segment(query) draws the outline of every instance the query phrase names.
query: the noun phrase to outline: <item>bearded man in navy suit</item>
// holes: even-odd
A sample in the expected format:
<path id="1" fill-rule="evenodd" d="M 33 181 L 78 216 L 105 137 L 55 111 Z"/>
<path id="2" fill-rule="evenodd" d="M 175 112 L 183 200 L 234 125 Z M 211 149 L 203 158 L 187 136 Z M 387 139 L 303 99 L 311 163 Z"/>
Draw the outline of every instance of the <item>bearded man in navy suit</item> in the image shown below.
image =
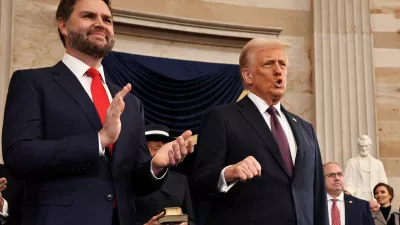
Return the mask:
<path id="1" fill-rule="evenodd" d="M 169 167 L 176 165 L 189 153 L 193 151 L 193 141 L 185 147 L 185 142 L 191 135 L 191 131 L 186 131 L 174 141 L 164 145 L 153 159 L 149 155 L 144 134 L 143 106 L 140 100 L 130 93 L 131 85 L 127 84 L 122 90 L 108 80 L 101 64 L 102 59 L 112 48 L 114 44 L 113 18 L 111 11 L 110 0 L 61 0 L 56 13 L 59 35 L 66 49 L 63 59 L 53 67 L 16 71 L 11 78 L 5 110 L 3 129 L 3 153 L 5 164 L 15 178 L 25 180 L 25 190 L 22 212 L 22 224 L 27 225 L 134 225 L 136 209 L 133 194 L 145 195 L 161 185 Z"/>

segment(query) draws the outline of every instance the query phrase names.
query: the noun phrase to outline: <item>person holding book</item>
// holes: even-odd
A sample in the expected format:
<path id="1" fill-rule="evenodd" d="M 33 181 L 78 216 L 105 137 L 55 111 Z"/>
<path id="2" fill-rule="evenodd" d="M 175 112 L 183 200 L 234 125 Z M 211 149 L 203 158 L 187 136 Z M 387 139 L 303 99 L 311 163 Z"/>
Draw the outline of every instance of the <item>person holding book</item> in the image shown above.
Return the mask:
<path id="1" fill-rule="evenodd" d="M 164 214 L 159 214 L 160 211 L 168 207 L 178 207 L 182 208 L 183 213 L 187 215 L 189 220 L 188 225 L 195 225 L 195 220 L 192 206 L 191 197 L 186 176 L 175 171 L 169 171 L 166 177 L 163 185 L 159 189 L 144 197 L 135 197 L 136 213 L 136 225 L 143 225 L 145 221 L 149 221 L 145 225 L 154 225 L 159 224 L 158 219 Z M 145 126 L 145 135 L 150 154 L 153 158 L 157 154 L 159 150 L 164 144 L 174 140 L 175 139 L 169 136 L 169 128 L 164 125 L 158 124 L 150 124 Z M 182 224 L 180 223 L 172 223 L 175 224 Z"/>

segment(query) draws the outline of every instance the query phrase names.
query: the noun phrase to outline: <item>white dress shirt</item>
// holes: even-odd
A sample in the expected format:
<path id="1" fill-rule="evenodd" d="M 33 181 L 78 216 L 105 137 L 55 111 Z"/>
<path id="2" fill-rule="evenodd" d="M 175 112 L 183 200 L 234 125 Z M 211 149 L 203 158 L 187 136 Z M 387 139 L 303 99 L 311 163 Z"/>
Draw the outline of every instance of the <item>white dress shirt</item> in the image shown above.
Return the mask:
<path id="1" fill-rule="evenodd" d="M 64 54 L 62 61 L 72 72 L 77 78 L 90 98 L 93 100 L 92 98 L 91 87 L 92 78 L 86 74 L 87 71 L 90 67 L 86 64 L 78 59 L 68 54 Z M 108 98 L 110 102 L 112 101 L 112 97 L 110 92 L 105 81 L 105 78 L 103 66 L 102 65 L 98 68 L 94 68 L 98 70 L 101 76 L 103 85 L 106 91 Z M 98 136 L 99 142 L 99 155 L 103 156 L 106 149 L 102 149 L 101 146 L 100 136 Z"/>
<path id="2" fill-rule="evenodd" d="M 293 164 L 294 166 L 297 152 L 297 145 L 294 136 L 287 119 L 282 112 L 280 102 L 273 106 L 276 108 L 278 113 L 277 117 L 283 129 L 288 140 L 289 146 Z M 253 103 L 254 103 L 270 129 L 271 129 L 271 117 L 267 110 L 269 106 L 265 101 L 256 95 L 249 91 L 248 96 Z M 220 191 L 225 193 L 232 187 L 236 184 L 237 181 L 232 183 L 228 185 L 227 184 L 224 177 L 224 172 L 228 166 L 221 171 L 220 178 L 218 182 L 218 187 Z"/>
<path id="3" fill-rule="evenodd" d="M 62 61 L 72 72 L 77 78 L 90 98 L 93 100 L 92 98 L 91 87 L 92 78 L 86 74 L 87 71 L 90 67 L 86 64 L 80 60 L 66 53 L 65 53 L 63 58 Z M 105 77 L 104 70 L 102 65 L 99 66 L 101 67 L 96 68 L 99 72 L 101 76 L 102 80 L 102 83 L 106 91 L 108 98 L 111 103 L 112 99 L 112 96 L 105 81 Z M 104 156 L 105 149 L 101 149 L 101 144 L 100 135 L 98 135 L 99 149 L 99 154 L 100 156 Z M 151 162 L 151 173 L 154 179 L 162 179 L 166 174 L 168 170 L 159 178 L 153 173 L 152 164 Z"/>
<path id="4" fill-rule="evenodd" d="M 341 225 L 345 225 L 345 205 L 344 198 L 344 194 L 343 192 L 337 197 L 337 201 L 336 203 L 338 207 L 340 215 Z M 328 194 L 327 193 L 328 205 L 329 223 L 331 225 L 332 225 L 332 217 L 331 213 L 333 202 L 333 198 Z"/>

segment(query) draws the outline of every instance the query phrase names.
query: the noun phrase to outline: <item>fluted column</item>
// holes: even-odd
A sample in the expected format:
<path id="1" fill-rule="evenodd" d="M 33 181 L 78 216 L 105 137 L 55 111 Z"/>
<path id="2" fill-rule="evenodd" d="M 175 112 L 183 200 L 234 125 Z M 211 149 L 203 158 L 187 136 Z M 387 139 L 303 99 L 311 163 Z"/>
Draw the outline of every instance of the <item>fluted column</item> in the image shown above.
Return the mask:
<path id="1" fill-rule="evenodd" d="M 344 167 L 348 159 L 358 154 L 357 139 L 360 134 L 368 134 L 373 142 L 372 155 L 377 156 L 377 141 L 375 103 L 374 72 L 372 58 L 372 39 L 370 21 L 370 5 L 369 0 L 313 0 L 313 18 L 314 28 L 313 32 L 314 42 L 313 54 L 314 72 L 314 88 L 316 120 L 316 129 L 323 157 L 324 162 L 333 161 L 338 162 Z"/>
<path id="2" fill-rule="evenodd" d="M 0 141 L 1 137 L 2 124 L 4 112 L 4 108 L 8 87 L 9 81 L 11 74 L 10 68 L 11 66 L 11 52 L 12 46 L 11 48 L 12 25 L 13 0 L 0 0 Z M 1 151 L 1 143 L 0 146 L 0 162 L 2 162 Z"/>

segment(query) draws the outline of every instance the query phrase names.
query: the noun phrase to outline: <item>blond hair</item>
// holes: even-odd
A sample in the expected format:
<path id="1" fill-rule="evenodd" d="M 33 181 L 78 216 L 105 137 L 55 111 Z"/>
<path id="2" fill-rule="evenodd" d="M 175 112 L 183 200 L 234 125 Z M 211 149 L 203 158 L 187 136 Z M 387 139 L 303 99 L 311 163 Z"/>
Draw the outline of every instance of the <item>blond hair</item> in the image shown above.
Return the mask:
<path id="1" fill-rule="evenodd" d="M 290 44 L 283 41 L 274 39 L 259 38 L 255 38 L 251 40 L 243 47 L 239 59 L 240 72 L 243 68 L 247 67 L 249 62 L 253 60 L 254 60 L 254 54 L 255 50 L 262 49 L 262 48 L 275 49 L 280 49 L 284 50 L 289 47 L 290 47 Z M 288 65 L 288 58 L 285 53 L 285 57 Z"/>

